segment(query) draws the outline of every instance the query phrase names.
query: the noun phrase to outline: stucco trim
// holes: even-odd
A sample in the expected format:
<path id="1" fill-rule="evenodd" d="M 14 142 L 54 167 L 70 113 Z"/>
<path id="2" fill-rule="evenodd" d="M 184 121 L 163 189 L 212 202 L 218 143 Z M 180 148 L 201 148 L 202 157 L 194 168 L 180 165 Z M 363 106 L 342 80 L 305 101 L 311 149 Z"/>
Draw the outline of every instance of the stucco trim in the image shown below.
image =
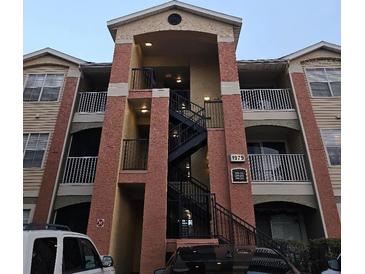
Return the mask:
<path id="1" fill-rule="evenodd" d="M 129 91 L 128 90 L 128 83 L 109 83 L 108 91 L 107 92 L 107 96 L 128 96 Z"/>
<path id="2" fill-rule="evenodd" d="M 341 46 L 331 43 L 324 41 L 322 41 L 304 48 L 288 55 L 282 57 L 279 59 L 291 60 L 295 59 L 299 57 L 321 48 L 338 53 L 341 53 Z"/>
<path id="3" fill-rule="evenodd" d="M 107 21 L 107 25 L 110 30 L 113 28 L 135 21 L 140 20 L 146 17 L 160 13 L 167 10 L 174 9 L 180 9 L 188 12 L 219 21 L 237 26 L 242 26 L 242 20 L 241 18 L 210 10 L 192 5 L 178 1 L 169 1 L 169 2 L 156 6 L 140 11 L 124 16 L 120 17 Z"/>
<path id="4" fill-rule="evenodd" d="M 37 51 L 36 51 L 23 55 L 23 61 L 26 61 L 34 59 L 48 54 L 53 55 L 60 58 L 79 65 L 80 64 L 85 63 L 87 62 L 83 60 L 69 55 L 53 49 L 48 47 Z"/>
<path id="5" fill-rule="evenodd" d="M 232 81 L 226 82 L 222 81 L 221 84 L 221 95 L 236 95 L 236 94 L 240 95 L 240 89 L 239 82 L 237 81 L 230 82 Z"/>
<path id="6" fill-rule="evenodd" d="M 161 89 L 152 89 L 152 97 L 169 97 L 170 93 L 169 95 L 170 89 L 168 88 L 165 88 Z"/>

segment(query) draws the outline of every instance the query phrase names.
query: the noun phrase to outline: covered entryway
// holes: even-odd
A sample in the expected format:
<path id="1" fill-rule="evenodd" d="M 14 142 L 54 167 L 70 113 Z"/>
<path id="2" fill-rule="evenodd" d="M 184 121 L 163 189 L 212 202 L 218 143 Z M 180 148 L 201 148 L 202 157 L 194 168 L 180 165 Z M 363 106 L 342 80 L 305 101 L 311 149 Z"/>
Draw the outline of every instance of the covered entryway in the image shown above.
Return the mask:
<path id="1" fill-rule="evenodd" d="M 55 224 L 65 225 L 69 227 L 72 231 L 82 233 L 86 235 L 88 222 L 90 206 L 90 202 L 86 202 L 84 203 L 80 203 L 67 206 L 57 209 L 55 217 Z"/>

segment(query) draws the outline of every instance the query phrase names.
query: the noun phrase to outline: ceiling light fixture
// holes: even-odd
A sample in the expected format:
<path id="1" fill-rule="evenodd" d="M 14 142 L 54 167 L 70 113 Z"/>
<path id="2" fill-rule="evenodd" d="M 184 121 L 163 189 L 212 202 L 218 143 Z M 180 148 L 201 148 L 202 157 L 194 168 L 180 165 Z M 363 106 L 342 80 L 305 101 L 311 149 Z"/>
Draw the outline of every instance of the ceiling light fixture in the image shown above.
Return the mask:
<path id="1" fill-rule="evenodd" d="M 145 45 L 147 47 L 151 47 L 152 45 L 152 43 L 150 42 L 146 42 Z"/>
<path id="2" fill-rule="evenodd" d="M 204 101 L 210 101 L 210 97 L 209 96 L 205 96 L 204 99 Z"/>
<path id="3" fill-rule="evenodd" d="M 141 111 L 141 113 L 147 113 L 149 110 L 148 111 L 147 106 L 142 106 Z"/>

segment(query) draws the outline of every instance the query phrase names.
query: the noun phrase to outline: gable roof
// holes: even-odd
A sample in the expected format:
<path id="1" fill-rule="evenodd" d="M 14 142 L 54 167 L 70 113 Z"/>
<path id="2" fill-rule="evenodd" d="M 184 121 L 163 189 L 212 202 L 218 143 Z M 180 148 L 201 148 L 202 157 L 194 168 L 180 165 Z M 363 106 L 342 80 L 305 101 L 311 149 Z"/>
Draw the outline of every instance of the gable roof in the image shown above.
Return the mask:
<path id="1" fill-rule="evenodd" d="M 331 43 L 324 41 L 320 41 L 320 42 L 304 48 L 288 55 L 278 58 L 281 59 L 290 60 L 295 59 L 303 55 L 307 54 L 311 52 L 322 48 L 336 53 L 341 53 L 341 46 Z"/>
<path id="2" fill-rule="evenodd" d="M 124 16 L 120 17 L 107 21 L 107 25 L 111 34 L 114 40 L 116 34 L 115 27 L 119 26 L 135 21 L 169 10 L 174 9 L 178 9 L 192 13 L 200 16 L 230 24 L 234 26 L 234 31 L 235 39 L 237 42 L 240 31 L 242 23 L 242 19 L 241 18 L 214 11 L 189 4 L 175 0 L 163 4 L 156 6 L 140 11 Z"/>
<path id="3" fill-rule="evenodd" d="M 34 52 L 33 52 L 23 55 L 23 61 L 26 61 L 34 59 L 49 54 L 65 60 L 79 65 L 87 62 L 83 60 L 69 55 L 56 50 L 49 47 L 48 47 Z"/>

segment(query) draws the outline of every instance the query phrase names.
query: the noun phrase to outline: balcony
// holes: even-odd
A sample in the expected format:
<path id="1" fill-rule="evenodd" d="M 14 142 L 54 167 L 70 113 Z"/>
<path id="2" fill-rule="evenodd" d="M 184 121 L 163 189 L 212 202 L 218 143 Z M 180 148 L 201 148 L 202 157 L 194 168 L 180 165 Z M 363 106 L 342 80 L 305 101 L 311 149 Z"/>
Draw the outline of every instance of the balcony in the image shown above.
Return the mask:
<path id="1" fill-rule="evenodd" d="M 105 111 L 106 102 L 107 98 L 107 92 L 105 91 L 101 91 L 99 92 L 80 92 L 79 102 L 77 112 L 80 113 L 104 113 Z"/>
<path id="2" fill-rule="evenodd" d="M 252 180 L 254 182 L 307 182 L 309 181 L 305 159 L 303 154 L 250 154 L 249 156 L 250 168 Z"/>
<path id="3" fill-rule="evenodd" d="M 148 152 L 148 139 L 124 139 L 123 142 L 123 154 L 122 169 L 125 170 L 146 170 L 147 168 Z"/>
<path id="4" fill-rule="evenodd" d="M 73 122 L 78 123 L 102 123 L 104 119 L 104 115 L 106 106 L 107 96 L 107 91 L 100 91 L 98 92 L 80 92 L 79 95 L 77 108 L 73 118 Z"/>
<path id="5" fill-rule="evenodd" d="M 57 195 L 61 196 L 78 195 L 91 195 L 94 181 L 95 181 L 96 169 L 98 158 L 98 154 L 101 135 L 101 128 L 94 128 L 90 129 L 86 129 L 73 133 L 70 138 L 69 147 L 66 148 L 68 154 L 63 161 L 62 176 L 60 180 L 60 184 Z"/>
<path id="6" fill-rule="evenodd" d="M 241 89 L 241 95 L 243 107 L 244 111 L 265 111 L 286 110 L 294 110 L 291 99 L 290 94 L 290 89 Z"/>
<path id="7" fill-rule="evenodd" d="M 90 184 L 94 182 L 96 170 L 97 161 L 98 157 L 69 157 L 67 158 L 62 181 L 63 184 Z"/>
<path id="8" fill-rule="evenodd" d="M 151 89 L 156 87 L 156 82 L 155 73 L 153 68 L 132 68 L 131 73 L 131 88 L 132 90 L 136 90 Z"/>

